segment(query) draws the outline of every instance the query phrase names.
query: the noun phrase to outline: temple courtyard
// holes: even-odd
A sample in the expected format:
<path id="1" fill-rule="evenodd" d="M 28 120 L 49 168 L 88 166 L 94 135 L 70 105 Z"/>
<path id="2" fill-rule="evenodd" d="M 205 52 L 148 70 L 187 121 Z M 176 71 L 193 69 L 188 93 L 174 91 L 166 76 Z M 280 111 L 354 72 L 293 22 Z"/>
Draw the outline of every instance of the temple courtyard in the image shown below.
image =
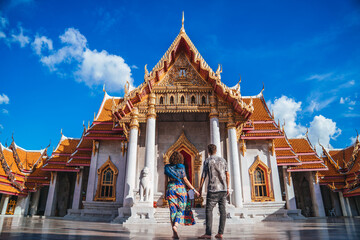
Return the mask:
<path id="1" fill-rule="evenodd" d="M 0 239 L 61 239 L 171 239 L 171 231 L 168 225 L 136 225 L 124 227 L 118 224 L 73 221 L 69 221 L 59 218 L 34 218 L 14 217 L 0 216 Z M 305 220 L 299 220 L 287 222 L 263 222 L 252 224 L 228 225 L 225 230 L 224 239 L 349 239 L 360 239 L 360 218 L 309 218 Z M 205 226 L 200 224 L 190 227 L 179 227 L 180 239 L 195 239 L 204 232 Z M 213 230 L 216 230 L 216 224 Z"/>

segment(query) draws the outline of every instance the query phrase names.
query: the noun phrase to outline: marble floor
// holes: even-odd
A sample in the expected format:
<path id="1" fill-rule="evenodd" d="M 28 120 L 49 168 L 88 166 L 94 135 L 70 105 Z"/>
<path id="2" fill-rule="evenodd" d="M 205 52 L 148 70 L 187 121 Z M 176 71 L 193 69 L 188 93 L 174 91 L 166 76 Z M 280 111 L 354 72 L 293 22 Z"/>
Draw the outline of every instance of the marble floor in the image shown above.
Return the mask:
<path id="1" fill-rule="evenodd" d="M 92 239 L 96 240 L 103 239 L 107 240 L 124 239 L 171 239 L 171 232 L 170 227 L 163 225 L 146 225 L 126 227 L 116 224 L 70 221 L 59 219 L 25 218 L 0 216 L 0 239 L 5 239 L 9 240 L 18 239 L 22 239 L 26 240 L 33 239 L 49 239 L 53 240 L 58 239 Z M 264 222 L 253 224 L 230 225 L 226 227 L 224 239 L 294 239 L 342 239 L 346 240 L 355 239 L 360 239 L 360 218 L 328 218 L 326 219 L 310 219 L 298 221 L 286 222 Z M 179 227 L 180 239 L 196 239 L 196 237 L 204 233 L 205 225 L 196 225 L 188 227 Z M 216 230 L 216 226 L 214 226 L 214 231 Z"/>

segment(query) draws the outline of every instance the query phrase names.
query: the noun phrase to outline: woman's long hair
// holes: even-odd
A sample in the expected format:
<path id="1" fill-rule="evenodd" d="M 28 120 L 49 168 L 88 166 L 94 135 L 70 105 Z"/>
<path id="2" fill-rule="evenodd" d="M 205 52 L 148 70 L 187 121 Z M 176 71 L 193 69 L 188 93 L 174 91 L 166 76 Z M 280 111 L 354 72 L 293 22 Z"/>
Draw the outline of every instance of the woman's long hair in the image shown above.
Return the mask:
<path id="1" fill-rule="evenodd" d="M 182 154 L 181 155 L 178 151 L 174 151 L 176 152 L 173 152 L 169 159 L 169 163 L 172 164 L 184 164 L 184 160 Z"/>

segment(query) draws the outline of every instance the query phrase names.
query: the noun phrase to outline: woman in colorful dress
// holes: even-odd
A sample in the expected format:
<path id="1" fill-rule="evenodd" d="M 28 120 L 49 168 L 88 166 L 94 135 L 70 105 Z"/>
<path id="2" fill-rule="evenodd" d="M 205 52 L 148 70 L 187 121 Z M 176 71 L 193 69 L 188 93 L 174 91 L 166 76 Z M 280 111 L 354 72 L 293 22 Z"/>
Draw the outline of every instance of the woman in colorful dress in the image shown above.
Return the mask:
<path id="1" fill-rule="evenodd" d="M 190 202 L 188 202 L 188 196 L 185 184 L 188 188 L 193 190 L 196 196 L 200 195 L 195 189 L 189 181 L 186 176 L 186 174 L 183 157 L 179 152 L 174 152 L 171 156 L 169 160 L 170 164 L 165 165 L 165 173 L 168 178 L 168 183 L 166 193 L 166 198 L 168 201 L 170 212 L 171 223 L 173 232 L 173 238 L 177 239 L 179 238 L 177 228 L 179 224 L 186 225 L 194 225 L 195 223 L 191 209 Z"/>

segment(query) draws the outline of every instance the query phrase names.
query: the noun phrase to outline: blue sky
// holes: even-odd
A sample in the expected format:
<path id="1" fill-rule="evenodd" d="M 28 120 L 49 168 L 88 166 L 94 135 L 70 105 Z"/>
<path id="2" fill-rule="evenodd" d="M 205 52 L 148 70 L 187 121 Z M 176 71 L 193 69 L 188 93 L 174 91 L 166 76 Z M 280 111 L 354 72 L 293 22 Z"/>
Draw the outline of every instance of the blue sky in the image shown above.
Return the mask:
<path id="1" fill-rule="evenodd" d="M 219 62 L 223 67 L 222 79 L 229 87 L 236 84 L 241 73 L 242 77 L 241 90 L 243 95 L 254 95 L 260 92 L 263 81 L 265 85 L 265 98 L 281 122 L 285 119 L 285 129 L 290 137 L 302 136 L 309 127 L 309 137 L 314 143 L 319 139 L 326 146 L 340 148 L 350 145 L 356 135 L 355 128 L 359 130 L 360 116 L 360 5 L 359 1 L 192 1 L 180 1 L 170 5 L 168 1 L 70 1 L 0 0 L 0 142 L 10 144 L 12 132 L 18 145 L 28 149 L 37 149 L 45 147 L 51 141 L 54 147 L 60 138 L 60 128 L 68 137 L 81 137 L 83 123 L 93 119 L 94 112 L 97 112 L 103 97 L 102 87 L 104 83 L 110 95 L 122 96 L 124 83 L 128 80 L 136 86 L 142 83 L 144 74 L 144 65 L 148 64 L 149 71 L 158 62 L 179 32 L 181 25 L 181 12 L 185 10 L 185 30 L 208 64 L 215 70 Z"/>

